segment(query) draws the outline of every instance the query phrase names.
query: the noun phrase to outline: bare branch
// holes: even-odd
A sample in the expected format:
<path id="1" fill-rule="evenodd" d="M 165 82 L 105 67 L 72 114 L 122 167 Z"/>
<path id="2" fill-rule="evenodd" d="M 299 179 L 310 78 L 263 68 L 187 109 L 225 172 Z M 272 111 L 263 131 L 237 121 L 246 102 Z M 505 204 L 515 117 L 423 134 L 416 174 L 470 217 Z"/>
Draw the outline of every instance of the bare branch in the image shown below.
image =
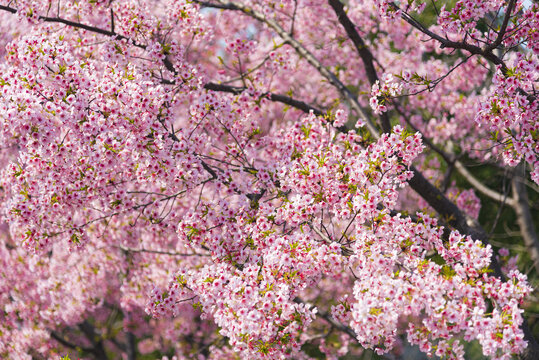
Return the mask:
<path id="1" fill-rule="evenodd" d="M 493 43 L 488 46 L 487 46 L 486 50 L 490 51 L 498 47 L 502 42 L 504 38 L 509 20 L 511 16 L 511 14 L 516 4 L 516 0 L 510 0 L 509 4 L 508 4 L 503 22 L 499 31 L 497 37 Z"/>
<path id="2" fill-rule="evenodd" d="M 136 360 L 137 349 L 136 348 L 136 340 L 135 336 L 132 331 L 127 331 L 126 336 L 126 340 L 127 344 L 126 348 L 127 356 L 127 360 Z"/>
<path id="3" fill-rule="evenodd" d="M 457 170 L 471 185 L 481 193 L 486 196 L 498 202 L 504 202 L 511 207 L 515 208 L 516 202 L 513 198 L 508 198 L 502 194 L 493 190 L 489 188 L 472 175 L 467 169 L 461 162 L 457 160 L 454 164 Z"/>
<path id="4" fill-rule="evenodd" d="M 217 4 L 205 1 L 194 1 L 197 3 L 202 7 L 214 8 L 218 9 L 229 10 L 239 10 L 237 7 L 232 4 L 226 5 L 221 4 Z"/>
<path id="5" fill-rule="evenodd" d="M 96 358 L 104 360 L 108 359 L 107 353 L 106 353 L 103 342 L 101 337 L 96 334 L 94 326 L 86 320 L 78 325 L 79 329 L 84 333 L 87 338 L 93 345 L 91 352 L 95 354 Z"/>
<path id="6" fill-rule="evenodd" d="M 175 256 L 209 256 L 209 254 L 186 253 L 181 253 L 169 251 L 159 250 L 144 249 L 142 248 L 138 249 L 127 247 L 121 245 L 119 246 L 114 246 L 124 251 L 130 252 L 141 253 L 149 253 L 166 255 Z"/>
<path id="7" fill-rule="evenodd" d="M 298 109 L 304 112 L 308 113 L 312 111 L 316 116 L 322 116 L 324 112 L 306 103 L 292 98 L 284 95 L 276 94 L 270 92 L 266 92 L 260 97 L 265 97 L 272 101 L 283 103 Z M 231 93 L 237 95 L 247 90 L 246 88 L 242 87 L 237 87 L 228 85 L 212 83 L 206 83 L 203 88 L 214 91 L 225 92 Z"/>
<path id="8" fill-rule="evenodd" d="M 335 12 L 341 24 L 345 30 L 348 36 L 353 43 L 364 65 L 367 76 L 371 85 L 373 85 L 379 80 L 374 65 L 374 58 L 371 52 L 357 31 L 354 25 L 345 12 L 343 4 L 338 0 L 329 0 L 329 3 Z M 391 127 L 388 114 L 385 112 L 380 115 L 383 132 L 388 133 L 391 131 Z"/>
<path id="9" fill-rule="evenodd" d="M 525 170 L 525 166 L 521 164 L 517 167 L 517 171 L 512 180 L 512 187 L 514 196 L 515 196 L 514 207 L 517 217 L 517 222 L 520 228 L 522 237 L 523 239 L 529 255 L 537 272 L 539 273 L 539 241 L 530 209 L 528 196 L 525 184 L 524 185 Z"/>
<path id="10" fill-rule="evenodd" d="M 91 348 L 82 347 L 76 344 L 72 343 L 67 340 L 62 336 L 54 331 L 50 331 L 50 333 L 51 337 L 59 343 L 68 348 L 73 349 L 79 349 L 85 352 L 92 353 L 93 349 Z"/>

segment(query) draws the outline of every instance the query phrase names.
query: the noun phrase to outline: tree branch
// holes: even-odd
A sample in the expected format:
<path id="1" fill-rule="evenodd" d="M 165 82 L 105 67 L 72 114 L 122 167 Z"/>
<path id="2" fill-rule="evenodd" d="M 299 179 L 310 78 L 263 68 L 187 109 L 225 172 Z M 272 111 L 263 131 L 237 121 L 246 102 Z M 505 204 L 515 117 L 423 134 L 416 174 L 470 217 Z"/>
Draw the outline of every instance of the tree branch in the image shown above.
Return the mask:
<path id="1" fill-rule="evenodd" d="M 59 343 L 68 348 L 76 350 L 80 348 L 83 352 L 92 353 L 93 349 L 91 348 L 82 347 L 70 342 L 65 339 L 59 334 L 54 331 L 50 331 L 50 333 L 51 337 Z"/>
<path id="2" fill-rule="evenodd" d="M 96 358 L 100 360 L 107 360 L 108 358 L 104 346 L 102 339 L 95 333 L 95 327 L 86 320 L 82 321 L 78 326 L 88 339 L 93 345 L 91 352 L 95 354 Z"/>
<path id="3" fill-rule="evenodd" d="M 487 46 L 486 50 L 490 51 L 496 48 L 502 43 L 507 27 L 512 12 L 516 4 L 516 0 L 510 0 L 510 1 L 506 9 L 506 11 L 503 22 L 499 31 L 497 37 L 493 43 L 488 46 Z"/>
<path id="4" fill-rule="evenodd" d="M 354 331 L 349 327 L 348 327 L 333 319 L 330 314 L 328 314 L 318 309 L 317 314 L 326 321 L 333 327 L 338 330 L 343 332 L 350 336 L 350 337 L 356 341 L 357 341 L 356 335 Z M 297 297 L 296 297 L 292 300 L 296 303 L 301 304 L 305 304 L 305 303 L 301 298 Z"/>
<path id="5" fill-rule="evenodd" d="M 517 222 L 520 228 L 524 242 L 537 273 L 539 273 L 539 242 L 537 233 L 535 229 L 532 215 L 530 209 L 528 196 L 525 183 L 525 168 L 524 164 L 520 164 L 517 168 L 517 171 L 513 177 L 512 182 L 513 195 L 515 196 L 514 207 L 517 217 Z"/>
<path id="6" fill-rule="evenodd" d="M 265 97 L 272 101 L 282 103 L 298 109 L 306 113 L 308 113 L 312 111 L 315 115 L 320 116 L 324 115 L 324 112 L 302 101 L 296 100 L 290 97 L 283 95 L 267 92 L 263 94 L 262 93 L 261 98 Z M 210 82 L 204 85 L 204 88 L 210 90 L 214 91 L 231 93 L 237 95 L 247 90 L 245 87 L 239 87 L 221 84 L 213 83 Z"/>
<path id="7" fill-rule="evenodd" d="M 470 44 L 465 41 L 452 41 L 437 34 L 431 31 L 418 21 L 402 10 L 394 3 L 389 4 L 396 10 L 401 10 L 401 18 L 418 30 L 440 43 L 440 48 L 462 49 L 467 51 L 473 55 L 478 55 L 483 57 L 496 65 L 500 65 L 502 74 L 507 77 L 508 75 L 508 68 L 504 61 L 499 57 L 495 55 L 492 50 L 499 45 L 492 46 L 498 42 L 498 38 L 492 43 L 488 45 L 483 49 L 478 46 Z M 536 96 L 528 93 L 524 90 L 518 87 L 518 92 L 527 98 L 530 103 L 536 100 Z"/>
<path id="8" fill-rule="evenodd" d="M 202 7 L 204 7 L 213 8 L 227 10 L 240 10 L 235 5 L 231 4 L 225 5 L 221 4 L 217 4 L 205 1 L 193 1 L 197 3 Z"/>
<path id="9" fill-rule="evenodd" d="M 456 157 L 456 156 L 448 151 L 444 151 L 437 146 L 416 127 L 399 107 L 399 103 L 395 101 L 395 107 L 398 113 L 404 118 L 406 122 L 414 131 L 419 132 L 422 136 L 423 141 L 428 147 L 441 156 L 448 165 L 454 166 L 461 175 L 477 190 L 484 195 L 496 201 L 505 203 L 513 207 L 515 203 L 512 198 L 508 198 L 504 195 L 489 188 L 472 175 L 460 161 Z"/>
<path id="10" fill-rule="evenodd" d="M 378 78 L 374 64 L 374 58 L 371 52 L 357 31 L 354 25 L 345 12 L 343 4 L 338 0 L 328 0 L 329 3 L 338 17 L 339 21 L 345 30 L 349 38 L 353 43 L 364 64 L 366 73 L 370 83 L 373 84 L 378 80 Z"/>
<path id="11" fill-rule="evenodd" d="M 136 353 L 137 355 L 136 346 L 136 340 L 135 336 L 132 331 L 127 331 L 126 334 L 126 344 L 127 360 L 136 360 Z"/>
<path id="12" fill-rule="evenodd" d="M 468 170 L 460 161 L 456 160 L 454 163 L 455 167 L 460 174 L 477 190 L 484 195 L 500 203 L 504 202 L 511 207 L 515 208 L 516 204 L 515 200 L 489 188 L 472 175 Z"/>
<path id="13" fill-rule="evenodd" d="M 120 245 L 121 246 L 113 246 L 127 252 L 142 253 L 148 253 L 165 255 L 176 256 L 211 256 L 207 254 L 187 253 L 182 253 L 167 251 L 159 250 L 143 249 L 139 249 L 131 248 Z"/>
<path id="14" fill-rule="evenodd" d="M 413 178 L 409 181 L 410 186 L 434 208 L 448 224 L 459 230 L 463 234 L 469 235 L 473 238 L 481 241 L 488 245 L 488 235 L 478 222 L 465 214 L 437 188 L 428 181 L 419 170 L 412 166 L 410 169 L 414 174 Z M 494 255 L 491 259 L 491 264 L 496 276 L 502 279 L 505 278 Z"/>
<path id="15" fill-rule="evenodd" d="M 352 41 L 364 65 L 368 80 L 372 86 L 379 80 L 374 65 L 374 58 L 371 52 L 357 31 L 355 26 L 345 12 L 343 4 L 338 0 L 328 0 L 330 5 L 333 9 L 351 41 Z M 380 115 L 382 128 L 385 133 L 389 133 L 391 129 L 390 121 L 387 112 L 384 112 Z"/>
<path id="16" fill-rule="evenodd" d="M 50 330 L 50 336 L 59 343 L 64 346 L 71 349 L 76 350 L 81 350 L 84 352 L 93 354 L 97 359 L 102 360 L 107 360 L 108 358 L 103 346 L 102 340 L 95 342 L 95 333 L 92 325 L 85 320 L 83 323 L 79 324 L 79 327 L 88 339 L 93 346 L 94 347 L 83 347 L 76 344 L 72 343 L 59 334 L 52 330 Z"/>

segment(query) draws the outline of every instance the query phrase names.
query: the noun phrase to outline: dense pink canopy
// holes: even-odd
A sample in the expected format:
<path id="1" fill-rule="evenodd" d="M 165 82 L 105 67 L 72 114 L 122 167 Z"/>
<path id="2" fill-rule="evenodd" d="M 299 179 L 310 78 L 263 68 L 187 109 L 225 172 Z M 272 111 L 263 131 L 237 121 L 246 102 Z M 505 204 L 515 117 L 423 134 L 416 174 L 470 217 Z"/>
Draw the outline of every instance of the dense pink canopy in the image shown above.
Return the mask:
<path id="1" fill-rule="evenodd" d="M 0 212 L 3 220 L 0 241 L 0 358 L 13 359 L 73 358 L 279 359 L 334 359 L 374 352 L 394 360 L 418 350 L 432 356 L 461 359 L 477 344 L 486 357 L 509 360 L 515 353 L 534 360 L 539 348 L 523 312 L 535 302 L 532 290 L 539 271 L 536 201 L 539 183 L 539 60 L 539 3 L 519 0 L 398 1 L 326 0 L 0 0 Z M 506 222 L 517 222 L 507 243 L 495 236 Z M 517 248 L 525 249 L 519 262 Z"/>

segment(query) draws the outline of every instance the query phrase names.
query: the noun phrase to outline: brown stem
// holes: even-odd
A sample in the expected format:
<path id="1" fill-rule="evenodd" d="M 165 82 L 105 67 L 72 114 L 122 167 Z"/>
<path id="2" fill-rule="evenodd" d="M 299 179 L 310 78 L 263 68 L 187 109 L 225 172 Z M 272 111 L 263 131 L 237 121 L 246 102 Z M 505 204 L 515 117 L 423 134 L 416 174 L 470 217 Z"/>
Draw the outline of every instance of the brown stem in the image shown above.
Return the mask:
<path id="1" fill-rule="evenodd" d="M 78 325 L 79 329 L 83 332 L 90 342 L 92 343 L 93 347 L 91 351 L 96 357 L 97 359 L 102 360 L 107 360 L 108 358 L 101 337 L 96 334 L 94 326 L 85 320 L 80 324 Z"/>
<path id="2" fill-rule="evenodd" d="M 278 94 L 267 92 L 262 95 L 262 97 L 265 97 L 272 101 L 283 103 L 298 109 L 306 113 L 312 111 L 315 115 L 320 116 L 324 114 L 324 112 L 302 101 L 296 100 L 290 97 Z M 236 95 L 248 90 L 244 87 L 239 87 L 221 84 L 213 83 L 210 82 L 204 85 L 204 88 L 210 90 L 214 91 L 231 93 Z"/>
<path id="3" fill-rule="evenodd" d="M 136 342 L 135 335 L 130 331 L 129 330 L 126 334 L 127 346 L 126 345 L 127 359 L 130 360 L 136 360 L 136 353 L 137 355 L 136 346 Z"/>
<path id="4" fill-rule="evenodd" d="M 494 42 L 487 47 L 487 50 L 492 50 L 498 47 L 502 42 L 504 38 L 509 20 L 511 16 L 511 14 L 516 4 L 516 0 L 510 0 L 510 1 L 506 9 L 506 11 L 504 19 L 501 27 L 498 33 L 498 35 Z"/>
<path id="5" fill-rule="evenodd" d="M 343 4 L 338 0 L 327 0 L 333 9 L 351 41 L 352 41 L 364 65 L 367 77 L 371 85 L 374 85 L 379 79 L 374 66 L 374 59 L 373 55 L 357 31 L 355 26 L 345 12 Z M 385 133 L 389 133 L 391 130 L 390 120 L 388 114 L 385 112 L 380 115 L 382 128 Z"/>

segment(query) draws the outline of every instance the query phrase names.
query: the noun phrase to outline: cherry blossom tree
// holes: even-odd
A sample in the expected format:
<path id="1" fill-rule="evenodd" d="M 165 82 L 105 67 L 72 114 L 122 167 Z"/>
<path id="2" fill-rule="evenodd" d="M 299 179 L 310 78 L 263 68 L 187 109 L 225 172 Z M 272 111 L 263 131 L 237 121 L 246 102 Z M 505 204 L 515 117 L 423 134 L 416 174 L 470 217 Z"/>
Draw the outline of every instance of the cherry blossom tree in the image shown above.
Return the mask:
<path id="1" fill-rule="evenodd" d="M 478 352 L 492 359 L 539 358 L 536 296 L 533 291 L 539 271 L 538 209 L 539 175 L 539 2 L 517 0 L 395 1 L 377 0 L 0 0 L 0 143 L 0 207 L 3 220 L 0 245 L 0 357 L 7 359 L 81 358 L 100 359 L 350 359 L 374 355 L 392 360 L 418 350 L 430 357 L 461 359 Z"/>

